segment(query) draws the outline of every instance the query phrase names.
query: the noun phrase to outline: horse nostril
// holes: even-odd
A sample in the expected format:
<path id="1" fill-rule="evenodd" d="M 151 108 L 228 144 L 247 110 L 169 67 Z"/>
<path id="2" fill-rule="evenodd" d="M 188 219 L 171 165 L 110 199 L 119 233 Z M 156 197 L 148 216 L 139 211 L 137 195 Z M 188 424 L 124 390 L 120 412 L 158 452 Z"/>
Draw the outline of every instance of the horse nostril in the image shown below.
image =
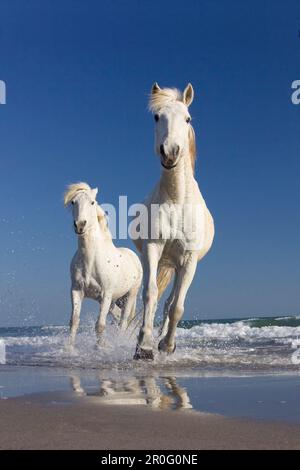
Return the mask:
<path id="1" fill-rule="evenodd" d="M 74 226 L 76 230 L 77 228 L 77 223 L 78 222 L 74 221 Z"/>
<path id="2" fill-rule="evenodd" d="M 84 227 L 86 225 L 87 221 L 85 220 L 83 221 L 82 222 L 82 226 Z"/>
<path id="3" fill-rule="evenodd" d="M 162 143 L 160 146 L 160 152 L 163 157 L 165 157 L 166 156 L 164 148 L 164 146 Z"/>

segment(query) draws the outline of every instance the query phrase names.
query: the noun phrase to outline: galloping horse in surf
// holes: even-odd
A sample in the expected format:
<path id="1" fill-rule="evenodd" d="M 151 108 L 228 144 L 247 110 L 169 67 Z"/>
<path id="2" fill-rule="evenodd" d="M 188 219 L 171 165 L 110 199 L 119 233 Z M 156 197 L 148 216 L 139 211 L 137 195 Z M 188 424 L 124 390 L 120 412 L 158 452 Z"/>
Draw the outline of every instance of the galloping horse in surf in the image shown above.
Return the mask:
<path id="1" fill-rule="evenodd" d="M 85 296 L 100 302 L 100 313 L 95 329 L 100 344 L 105 328 L 107 314 L 117 308 L 115 304 L 121 308 L 121 328 L 126 329 L 129 319 L 135 316 L 136 299 L 142 279 L 142 268 L 139 258 L 133 251 L 126 248 L 117 248 L 113 243 L 111 234 L 107 225 L 105 213 L 96 200 L 98 189 L 91 189 L 87 183 L 78 183 L 69 185 L 64 195 L 64 206 L 71 204 L 75 232 L 78 236 L 78 249 L 71 263 L 71 275 L 72 285 L 71 289 L 72 311 L 70 326 L 70 346 L 73 347 L 79 323 L 82 300 Z"/>
<path id="2" fill-rule="evenodd" d="M 151 217 L 151 235 L 153 227 L 158 236 L 145 238 L 140 237 L 134 240 L 137 248 L 141 253 L 144 272 L 143 293 L 144 308 L 142 325 L 139 333 L 135 359 L 153 359 L 153 325 L 158 300 L 174 276 L 173 287 L 164 307 L 164 320 L 160 335 L 159 350 L 170 354 L 176 349 L 175 339 L 176 327 L 183 314 L 186 295 L 194 276 L 197 264 L 210 249 L 214 236 L 214 225 L 212 216 L 207 208 L 194 175 L 196 153 L 195 136 L 188 108 L 193 101 L 194 93 L 192 85 L 188 84 L 183 93 L 176 89 L 160 88 L 156 82 L 152 87 L 149 106 L 154 115 L 155 123 L 155 149 L 160 158 L 162 170 L 160 180 L 145 203 L 149 212 L 154 204 L 160 208 L 155 217 Z M 176 216 L 166 217 L 171 211 Z"/>

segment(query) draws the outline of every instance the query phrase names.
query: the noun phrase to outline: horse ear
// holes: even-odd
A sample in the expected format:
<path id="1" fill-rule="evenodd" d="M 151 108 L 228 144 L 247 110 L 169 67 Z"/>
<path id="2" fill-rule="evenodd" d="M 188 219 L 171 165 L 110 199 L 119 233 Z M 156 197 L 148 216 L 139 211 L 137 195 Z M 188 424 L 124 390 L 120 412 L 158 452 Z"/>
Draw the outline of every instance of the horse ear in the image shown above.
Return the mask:
<path id="1" fill-rule="evenodd" d="M 91 189 L 91 194 L 93 199 L 97 199 L 96 198 L 98 192 L 98 188 L 93 188 L 95 189 Z"/>
<path id="2" fill-rule="evenodd" d="M 194 98 L 194 91 L 192 85 L 189 83 L 185 89 L 183 93 L 183 100 L 184 104 L 188 107 L 190 106 Z"/>
<path id="3" fill-rule="evenodd" d="M 156 81 L 152 86 L 151 93 L 154 94 L 161 90 L 161 89 Z"/>

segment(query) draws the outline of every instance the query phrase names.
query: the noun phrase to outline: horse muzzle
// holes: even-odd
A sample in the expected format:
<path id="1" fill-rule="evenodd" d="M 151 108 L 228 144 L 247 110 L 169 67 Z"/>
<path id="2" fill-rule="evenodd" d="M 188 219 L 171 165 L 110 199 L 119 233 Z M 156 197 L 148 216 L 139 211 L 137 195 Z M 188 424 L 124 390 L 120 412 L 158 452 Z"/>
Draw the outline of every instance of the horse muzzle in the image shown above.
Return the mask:
<path id="1" fill-rule="evenodd" d="M 83 235 L 85 233 L 85 229 L 87 222 L 88 221 L 85 220 L 81 221 L 74 221 L 74 229 L 76 234 L 79 235 Z"/>
<path id="2" fill-rule="evenodd" d="M 165 169 L 169 170 L 176 167 L 180 153 L 180 149 L 179 145 L 176 144 L 169 148 L 167 150 L 165 145 L 160 145 L 161 164 Z"/>

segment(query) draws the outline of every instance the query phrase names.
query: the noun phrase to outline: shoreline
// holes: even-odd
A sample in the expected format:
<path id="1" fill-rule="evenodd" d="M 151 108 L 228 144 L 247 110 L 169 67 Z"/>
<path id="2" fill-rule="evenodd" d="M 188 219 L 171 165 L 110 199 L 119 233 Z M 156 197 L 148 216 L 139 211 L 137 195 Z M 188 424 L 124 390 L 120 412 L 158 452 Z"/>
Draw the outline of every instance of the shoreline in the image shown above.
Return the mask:
<path id="1" fill-rule="evenodd" d="M 299 394 L 300 384 L 300 374 L 261 374 L 249 375 L 241 371 L 234 374 L 226 372 L 201 370 L 147 370 L 105 370 L 23 366 L 0 366 L 0 399 L 4 399 L 53 392 L 70 393 L 73 398 L 79 398 L 92 399 L 100 404 L 130 404 L 174 411 L 181 409 L 190 410 L 236 418 L 241 418 L 295 424 L 300 424 Z"/>
<path id="2" fill-rule="evenodd" d="M 163 449 L 167 450 L 252 449 L 300 449 L 300 425 L 238 418 L 230 418 L 220 415 L 188 410 L 155 410 L 135 405 L 104 404 L 91 397 L 79 397 L 69 392 L 47 392 L 0 400 L 0 415 L 1 419 L 0 436 L 0 450 L 35 449 L 67 449 L 124 450 L 137 449 L 146 450 Z"/>

